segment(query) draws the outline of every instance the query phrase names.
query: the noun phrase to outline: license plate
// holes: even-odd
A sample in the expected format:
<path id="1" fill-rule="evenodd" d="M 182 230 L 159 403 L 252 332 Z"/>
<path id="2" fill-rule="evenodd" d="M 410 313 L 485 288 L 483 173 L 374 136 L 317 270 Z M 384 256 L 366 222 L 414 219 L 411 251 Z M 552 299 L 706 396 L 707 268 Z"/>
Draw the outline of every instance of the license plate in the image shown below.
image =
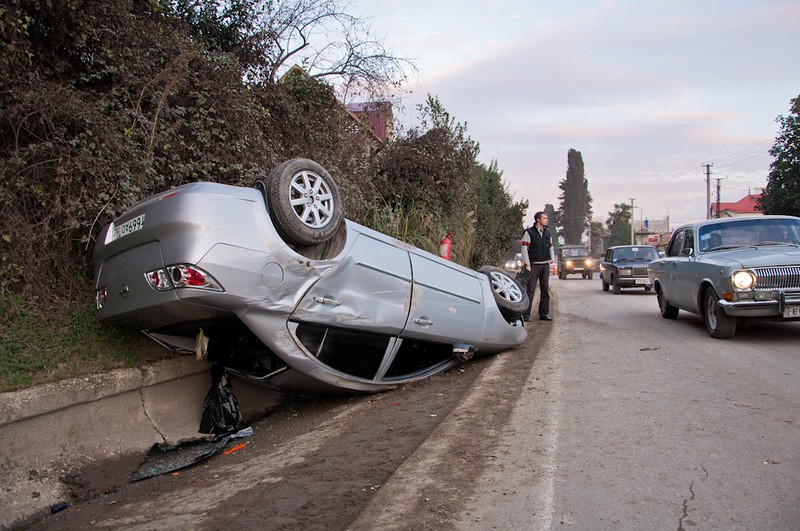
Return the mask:
<path id="1" fill-rule="evenodd" d="M 107 234 L 105 243 L 107 244 L 142 229 L 144 224 L 145 214 L 142 214 L 117 226 L 112 222 Z"/>
<path id="2" fill-rule="evenodd" d="M 635 279 L 635 284 L 640 285 L 648 285 L 650 284 L 649 279 L 639 278 L 640 279 Z"/>
<path id="3" fill-rule="evenodd" d="M 783 316 L 786 318 L 795 318 L 800 317 L 800 306 L 785 306 Z"/>

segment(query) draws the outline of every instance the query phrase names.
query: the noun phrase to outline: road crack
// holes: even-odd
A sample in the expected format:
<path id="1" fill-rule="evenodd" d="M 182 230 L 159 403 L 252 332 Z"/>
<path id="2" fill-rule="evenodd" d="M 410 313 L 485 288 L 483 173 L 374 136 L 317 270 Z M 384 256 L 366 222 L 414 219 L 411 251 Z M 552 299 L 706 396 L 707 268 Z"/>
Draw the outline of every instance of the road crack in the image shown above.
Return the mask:
<path id="1" fill-rule="evenodd" d="M 688 517 L 688 513 L 689 511 L 688 506 L 694 499 L 696 495 L 694 489 L 695 483 L 693 480 L 689 485 L 689 491 L 690 495 L 688 498 L 684 498 L 682 506 L 682 515 L 679 521 L 678 531 L 685 531 L 684 523 Z M 705 465 L 705 460 L 700 465 L 701 470 L 703 471 L 703 475 L 698 481 L 702 483 L 708 476 L 708 471 Z"/>

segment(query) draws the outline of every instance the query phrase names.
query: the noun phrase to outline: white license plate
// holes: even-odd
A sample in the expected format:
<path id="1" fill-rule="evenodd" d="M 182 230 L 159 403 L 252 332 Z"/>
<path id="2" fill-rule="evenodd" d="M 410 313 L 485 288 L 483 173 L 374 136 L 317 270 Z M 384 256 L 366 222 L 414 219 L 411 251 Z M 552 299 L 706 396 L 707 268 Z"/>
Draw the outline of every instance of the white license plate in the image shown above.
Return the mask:
<path id="1" fill-rule="evenodd" d="M 800 317 L 800 306 L 785 306 L 783 316 L 786 318 L 793 318 Z"/>
<path id="2" fill-rule="evenodd" d="M 649 285 L 649 279 L 639 278 L 637 279 L 635 279 L 635 284 L 640 285 Z"/>
<path id="3" fill-rule="evenodd" d="M 107 234 L 105 243 L 107 244 L 142 229 L 144 224 L 145 214 L 142 214 L 117 226 L 113 222 L 111 225 Z"/>

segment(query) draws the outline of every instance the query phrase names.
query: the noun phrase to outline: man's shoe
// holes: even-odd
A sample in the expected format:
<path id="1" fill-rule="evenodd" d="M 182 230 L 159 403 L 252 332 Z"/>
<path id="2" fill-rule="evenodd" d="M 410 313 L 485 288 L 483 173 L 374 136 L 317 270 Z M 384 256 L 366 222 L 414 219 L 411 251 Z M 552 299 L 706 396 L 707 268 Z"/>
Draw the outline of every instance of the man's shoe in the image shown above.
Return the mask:
<path id="1" fill-rule="evenodd" d="M 552 318 L 547 315 L 543 315 L 539 317 L 540 320 L 545 321 L 552 321 Z"/>

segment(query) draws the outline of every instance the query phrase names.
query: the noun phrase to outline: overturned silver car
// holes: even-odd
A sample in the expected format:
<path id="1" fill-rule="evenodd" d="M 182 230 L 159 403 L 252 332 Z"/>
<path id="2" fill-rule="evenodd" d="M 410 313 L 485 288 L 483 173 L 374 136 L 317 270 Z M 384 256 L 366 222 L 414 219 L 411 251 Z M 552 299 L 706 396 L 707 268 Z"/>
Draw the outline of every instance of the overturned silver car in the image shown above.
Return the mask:
<path id="1" fill-rule="evenodd" d="M 487 266 L 476 272 L 343 218 L 337 184 L 323 167 L 308 159 L 293 159 L 275 167 L 266 181 L 251 188 L 204 182 L 183 185 L 140 201 L 101 232 L 94 254 L 97 317 L 102 321 L 137 328 L 162 345 L 176 351 L 201 352 L 236 375 L 268 387 L 309 392 L 378 391 L 440 372 L 479 354 L 491 354 L 520 344 L 527 336 L 520 318 L 528 303 L 526 292 L 503 269 Z"/>

